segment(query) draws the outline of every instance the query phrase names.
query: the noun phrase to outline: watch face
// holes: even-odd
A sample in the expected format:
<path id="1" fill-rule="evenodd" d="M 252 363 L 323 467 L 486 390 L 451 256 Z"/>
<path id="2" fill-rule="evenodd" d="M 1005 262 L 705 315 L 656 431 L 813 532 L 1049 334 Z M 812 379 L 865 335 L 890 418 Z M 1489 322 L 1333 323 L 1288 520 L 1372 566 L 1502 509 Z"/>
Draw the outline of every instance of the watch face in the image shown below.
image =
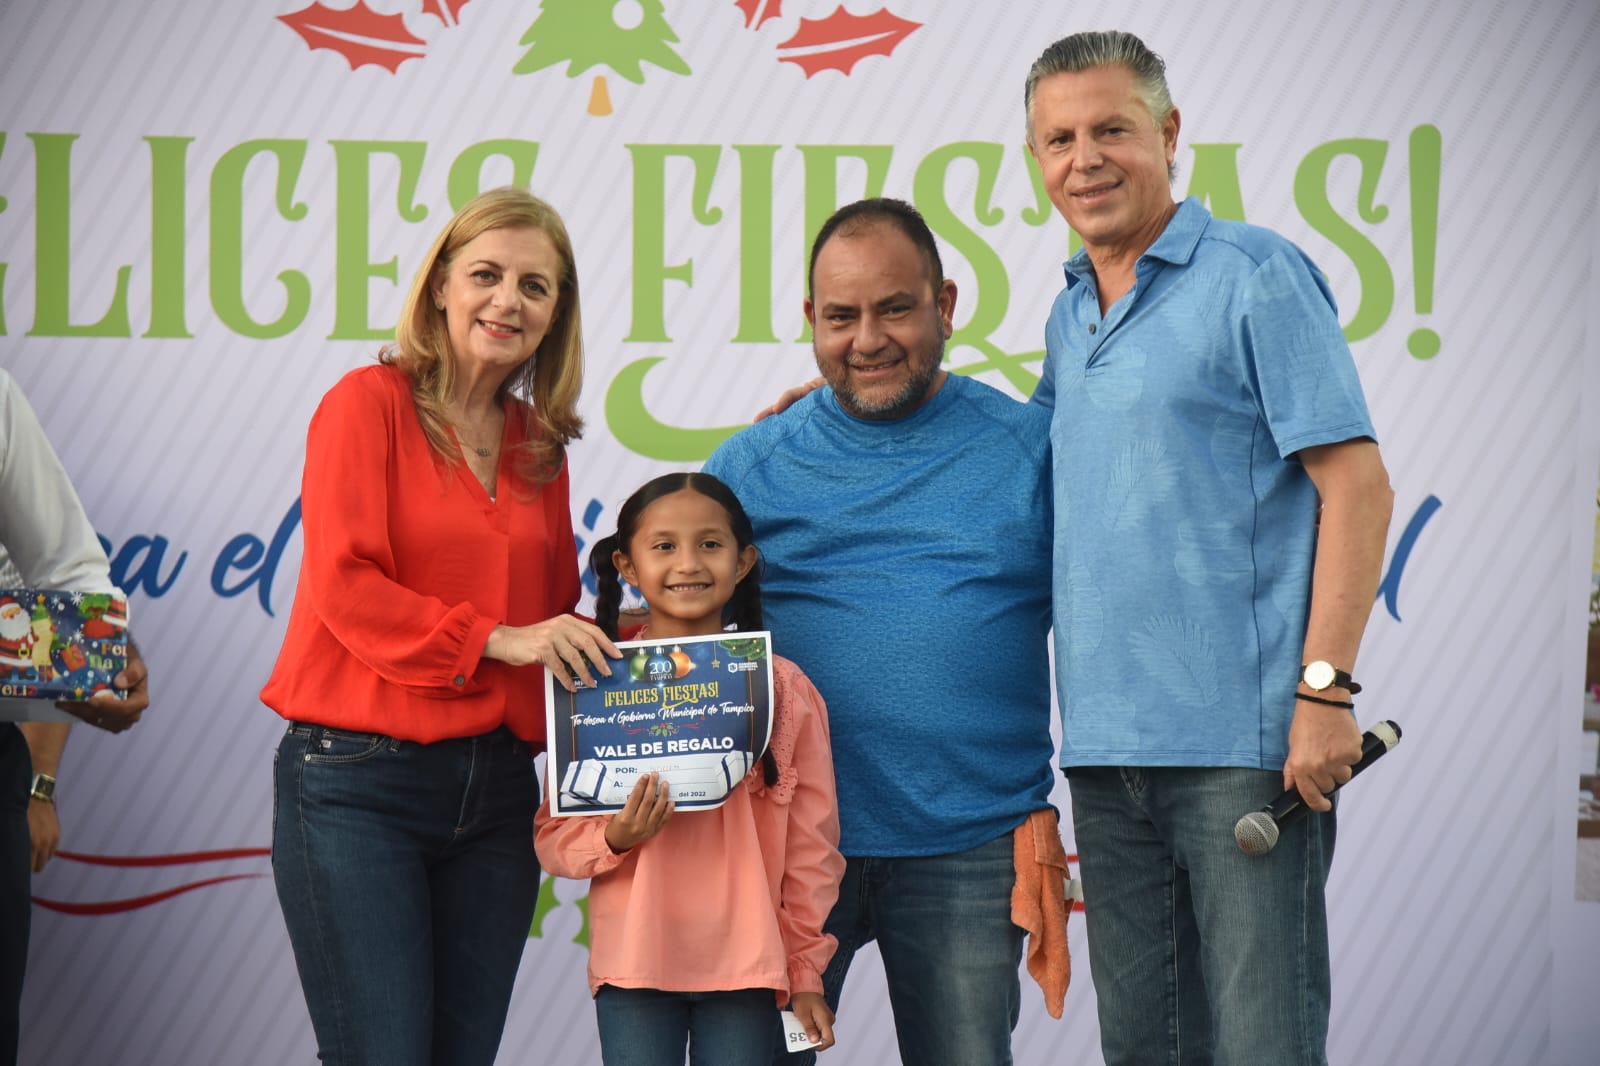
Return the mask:
<path id="1" fill-rule="evenodd" d="M 1333 684 L 1335 677 L 1335 670 L 1332 665 L 1324 661 L 1313 661 L 1304 668 L 1303 679 L 1308 686 L 1315 690 L 1321 690 L 1327 688 Z"/>

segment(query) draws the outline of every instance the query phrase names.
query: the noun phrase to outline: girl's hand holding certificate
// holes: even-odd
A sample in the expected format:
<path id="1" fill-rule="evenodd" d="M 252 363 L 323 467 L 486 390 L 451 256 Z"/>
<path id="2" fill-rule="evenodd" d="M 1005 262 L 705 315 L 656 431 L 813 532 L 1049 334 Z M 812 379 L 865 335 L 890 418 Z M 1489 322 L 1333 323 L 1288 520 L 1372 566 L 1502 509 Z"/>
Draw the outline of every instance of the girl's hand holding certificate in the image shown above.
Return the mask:
<path id="1" fill-rule="evenodd" d="M 604 834 L 606 842 L 612 851 L 620 854 L 655 836 L 671 816 L 674 806 L 667 783 L 652 771 L 640 777 L 622 810 L 611 817 Z"/>

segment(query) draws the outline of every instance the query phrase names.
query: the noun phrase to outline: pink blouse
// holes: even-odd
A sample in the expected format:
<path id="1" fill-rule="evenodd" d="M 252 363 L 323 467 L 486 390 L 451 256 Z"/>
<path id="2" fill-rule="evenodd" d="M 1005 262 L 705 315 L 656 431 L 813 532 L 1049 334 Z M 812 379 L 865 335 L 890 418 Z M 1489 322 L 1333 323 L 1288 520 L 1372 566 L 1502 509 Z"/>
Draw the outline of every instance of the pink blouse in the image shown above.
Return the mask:
<path id="1" fill-rule="evenodd" d="M 611 816 L 550 817 L 548 797 L 536 818 L 535 844 L 543 869 L 561 877 L 591 880 L 588 904 L 591 938 L 588 974 L 591 994 L 602 985 L 675 991 L 707 991 L 773 988 L 781 1006 L 794 991 L 822 991 L 821 974 L 837 946 L 821 929 L 837 897 L 845 863 L 837 848 L 839 831 L 826 707 L 817 690 L 794 663 L 774 655 L 774 722 L 771 746 L 781 771 L 776 786 L 765 786 L 760 762 L 718 809 L 675 813 L 656 836 L 623 854 L 613 853 L 603 837 Z"/>

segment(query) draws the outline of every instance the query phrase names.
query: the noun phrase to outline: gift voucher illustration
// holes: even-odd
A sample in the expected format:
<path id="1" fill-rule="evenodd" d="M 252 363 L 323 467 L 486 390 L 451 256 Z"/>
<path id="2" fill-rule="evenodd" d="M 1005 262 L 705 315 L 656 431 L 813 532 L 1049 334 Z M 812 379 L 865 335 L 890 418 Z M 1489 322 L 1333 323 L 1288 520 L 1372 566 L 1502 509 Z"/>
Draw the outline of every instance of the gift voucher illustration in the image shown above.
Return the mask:
<path id="1" fill-rule="evenodd" d="M 617 642 L 624 658 L 611 662 L 611 677 L 596 676 L 597 686 L 569 693 L 546 674 L 548 745 L 547 785 L 554 817 L 612 813 L 622 809 L 640 776 L 654 771 L 666 782 L 679 811 L 717 808 L 760 758 L 770 738 L 772 718 L 772 672 L 769 633 L 751 632 L 665 640 L 647 639 Z"/>

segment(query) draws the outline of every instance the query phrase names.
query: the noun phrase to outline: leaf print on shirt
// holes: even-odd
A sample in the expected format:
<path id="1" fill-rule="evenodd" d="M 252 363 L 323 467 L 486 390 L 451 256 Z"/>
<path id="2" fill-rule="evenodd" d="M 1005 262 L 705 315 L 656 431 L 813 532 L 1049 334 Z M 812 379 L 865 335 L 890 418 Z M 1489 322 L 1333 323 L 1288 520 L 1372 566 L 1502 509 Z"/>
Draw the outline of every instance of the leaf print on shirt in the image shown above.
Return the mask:
<path id="1" fill-rule="evenodd" d="M 1128 411 L 1139 402 L 1143 392 L 1144 374 L 1147 358 L 1143 350 L 1118 351 L 1114 365 L 1094 364 L 1086 369 L 1083 379 L 1085 392 L 1090 401 L 1103 410 Z"/>
<path id="2" fill-rule="evenodd" d="M 1075 694 L 1069 692 L 1066 704 L 1063 744 L 1067 746 L 1087 746 L 1098 752 L 1136 752 L 1141 748 L 1136 709 L 1131 700 L 1119 694 L 1106 692 Z"/>
<path id="3" fill-rule="evenodd" d="M 1175 465 L 1167 461 L 1165 445 L 1157 439 L 1147 438 L 1131 442 L 1124 447 L 1112 464 L 1107 486 L 1104 511 L 1109 527 L 1114 530 L 1128 530 L 1140 525 L 1154 508 L 1176 488 L 1178 474 Z"/>
<path id="4" fill-rule="evenodd" d="M 1131 652 L 1142 668 L 1165 689 L 1176 703 L 1192 705 L 1197 702 L 1210 708 L 1220 702 L 1216 654 L 1205 630 L 1198 624 L 1166 614 L 1145 620 L 1143 631 L 1132 633 L 1129 642 Z"/>
<path id="5" fill-rule="evenodd" d="M 1304 625 L 1305 606 L 1309 599 L 1314 564 L 1315 538 L 1304 540 L 1283 542 L 1264 563 L 1262 575 L 1273 604 L 1287 625 Z"/>
<path id="6" fill-rule="evenodd" d="M 1203 523 L 1185 520 L 1178 524 L 1174 567 L 1179 577 L 1193 587 L 1224 585 L 1241 578 L 1246 582 L 1241 589 L 1242 596 L 1250 596 L 1249 580 L 1254 569 L 1250 543 L 1236 527 L 1226 522 Z"/>
<path id="7" fill-rule="evenodd" d="M 1254 440 L 1255 420 L 1231 411 L 1225 411 L 1216 418 L 1210 439 L 1210 453 L 1213 467 L 1225 483 L 1240 488 L 1248 488 L 1250 483 L 1252 450 Z"/>
<path id="8" fill-rule="evenodd" d="M 1104 631 L 1103 601 L 1101 592 L 1089 568 L 1081 564 L 1074 564 L 1069 568 L 1066 580 L 1067 586 L 1063 616 L 1057 620 L 1068 637 L 1067 645 L 1072 654 L 1092 653 L 1100 647 Z"/>

